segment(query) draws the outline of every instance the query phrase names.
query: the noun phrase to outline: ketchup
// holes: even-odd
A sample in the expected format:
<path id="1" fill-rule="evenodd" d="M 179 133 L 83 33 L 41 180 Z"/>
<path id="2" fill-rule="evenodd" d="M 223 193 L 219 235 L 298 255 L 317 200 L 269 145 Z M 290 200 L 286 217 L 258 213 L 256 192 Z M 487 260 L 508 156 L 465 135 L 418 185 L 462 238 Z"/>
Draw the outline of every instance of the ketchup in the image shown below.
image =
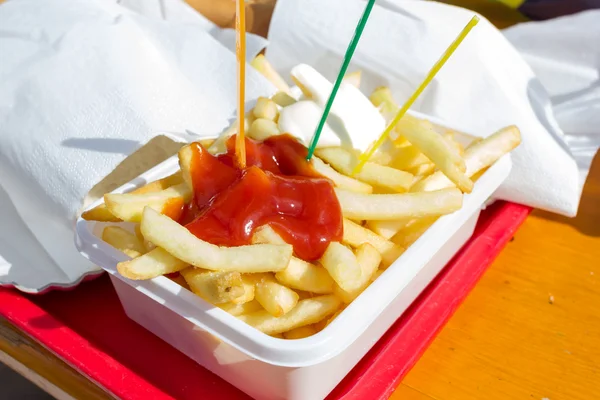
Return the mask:
<path id="1" fill-rule="evenodd" d="M 227 141 L 227 152 L 217 156 L 212 155 L 198 143 L 191 144 L 193 153 L 191 171 L 194 196 L 192 203 L 183 211 L 180 221 L 190 232 L 201 239 L 216 245 L 235 246 L 250 244 L 253 232 L 260 226 L 268 224 L 288 243 L 292 244 L 296 256 L 306 260 L 315 260 L 320 258 L 331 241 L 341 241 L 343 232 L 342 212 L 331 182 L 317 173 L 306 160 L 307 149 L 291 135 L 278 135 L 259 143 L 246 138 L 246 169 L 238 168 L 235 155 L 235 136 Z"/>

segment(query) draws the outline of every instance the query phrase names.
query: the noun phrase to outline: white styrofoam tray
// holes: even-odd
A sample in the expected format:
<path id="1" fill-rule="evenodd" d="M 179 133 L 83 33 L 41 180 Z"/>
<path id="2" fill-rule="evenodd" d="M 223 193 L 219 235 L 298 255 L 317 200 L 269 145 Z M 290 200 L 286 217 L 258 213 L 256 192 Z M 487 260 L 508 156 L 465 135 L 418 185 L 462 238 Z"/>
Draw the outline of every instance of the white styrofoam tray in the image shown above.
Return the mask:
<path id="1" fill-rule="evenodd" d="M 129 258 L 100 239 L 102 229 L 109 224 L 82 220 L 77 220 L 75 242 L 82 255 L 108 272 L 122 304 L 128 316 L 205 367 L 253 397 L 260 399 L 316 400 L 324 398 L 380 338 L 471 236 L 482 208 L 493 193 L 506 178 L 511 168 L 510 156 L 506 155 L 490 168 L 478 179 L 472 193 L 464 196 L 463 207 L 457 212 L 440 218 L 324 330 L 311 337 L 297 340 L 286 340 L 270 337 L 198 297 L 169 279 L 161 276 L 147 281 L 133 281 L 120 276 L 116 270 L 116 264 Z M 177 157 L 172 157 L 114 192 L 127 192 L 146 183 L 172 174 L 179 168 Z M 426 118 L 441 127 L 446 126 L 433 118 L 411 113 L 416 116 Z M 89 208 L 102 204 L 101 199 Z"/>

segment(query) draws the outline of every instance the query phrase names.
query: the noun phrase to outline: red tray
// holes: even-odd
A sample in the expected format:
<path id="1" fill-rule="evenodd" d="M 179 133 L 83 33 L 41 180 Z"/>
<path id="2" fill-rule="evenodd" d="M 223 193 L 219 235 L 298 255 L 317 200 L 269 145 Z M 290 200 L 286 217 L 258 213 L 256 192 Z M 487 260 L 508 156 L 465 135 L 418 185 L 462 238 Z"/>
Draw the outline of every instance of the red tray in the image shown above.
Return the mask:
<path id="1" fill-rule="evenodd" d="M 56 291 L 42 295 L 27 295 L 12 289 L 0 289 L 0 314 L 72 366 L 118 398 L 127 399 L 199 399 L 222 398 L 230 400 L 250 398 L 217 376 L 206 370 L 128 318 L 124 313 L 108 278 L 105 274 L 96 280 L 84 283 L 70 291 Z M 530 212 L 528 207 L 498 201 L 482 213 L 473 237 L 402 316 L 328 397 L 328 399 L 387 399 L 403 377 L 415 363 Z"/>

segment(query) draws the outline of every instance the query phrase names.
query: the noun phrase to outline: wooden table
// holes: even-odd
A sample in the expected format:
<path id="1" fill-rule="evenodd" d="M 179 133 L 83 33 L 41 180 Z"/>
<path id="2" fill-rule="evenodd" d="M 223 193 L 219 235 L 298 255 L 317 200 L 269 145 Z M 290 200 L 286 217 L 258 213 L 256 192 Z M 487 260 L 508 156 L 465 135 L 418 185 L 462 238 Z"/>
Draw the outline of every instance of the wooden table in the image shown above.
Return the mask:
<path id="1" fill-rule="evenodd" d="M 532 214 L 424 355 L 399 386 L 391 399 L 488 399 L 544 399 L 557 400 L 600 399 L 600 253 L 600 153 L 596 157 L 586 184 L 578 217 L 569 219 L 537 211 Z M 110 398 L 106 393 L 5 321 L 0 320 L 0 359 L 56 396 L 92 399 Z M 448 1 L 474 8 L 502 27 L 523 20 L 519 15 L 501 6 L 481 0 Z M 231 25 L 233 12 L 232 1 L 187 0 L 195 7 L 221 25 Z M 266 34 L 274 0 L 256 0 L 250 15 L 252 31 Z"/>
<path id="2" fill-rule="evenodd" d="M 513 399 L 588 400 L 600 398 L 600 277 L 600 152 L 595 158 L 584 192 L 577 219 L 569 219 L 538 211 L 534 211 L 468 297 L 411 372 L 407 375 L 394 394 L 393 399 Z"/>

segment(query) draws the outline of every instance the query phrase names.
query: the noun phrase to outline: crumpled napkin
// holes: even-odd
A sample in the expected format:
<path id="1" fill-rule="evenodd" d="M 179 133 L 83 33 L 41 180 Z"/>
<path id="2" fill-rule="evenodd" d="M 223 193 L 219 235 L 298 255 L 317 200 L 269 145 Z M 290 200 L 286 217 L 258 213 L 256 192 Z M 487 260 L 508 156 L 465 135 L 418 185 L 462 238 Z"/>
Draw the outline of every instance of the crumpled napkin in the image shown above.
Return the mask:
<path id="1" fill-rule="evenodd" d="M 129 155 L 156 135 L 165 134 L 172 138 L 185 140 L 194 135 L 216 135 L 232 122 L 236 101 L 236 60 L 229 46 L 234 43 L 231 31 L 221 31 L 180 1 L 162 2 L 162 11 L 179 10 L 179 20 L 168 21 L 152 15 L 149 3 L 130 1 L 131 10 L 113 1 L 101 0 L 12 0 L 0 6 L 0 177 L 2 209 L 10 199 L 11 218 L 2 219 L 0 243 L 0 284 L 15 283 L 26 289 L 39 290 L 49 283 L 70 284 L 96 268 L 80 257 L 73 244 L 74 221 L 87 192 Z M 261 74 L 249 68 L 247 79 L 247 101 L 271 95 L 275 89 Z M 249 56 L 253 57 L 264 46 L 265 40 L 252 36 L 248 38 Z M 164 154 L 157 154 L 155 162 L 164 158 Z M 12 231 L 23 231 L 23 235 L 11 235 Z M 18 223 L 24 224 L 26 228 L 13 228 Z M 36 240 L 23 241 L 26 236 Z"/>
<path id="2" fill-rule="evenodd" d="M 589 171 L 591 163 L 600 145 L 600 10 L 592 10 L 543 22 L 529 22 L 506 29 L 503 33 L 530 66 L 549 97 L 554 117 L 563 133 L 563 137 L 579 168 L 580 176 L 579 183 L 582 188 Z"/>

